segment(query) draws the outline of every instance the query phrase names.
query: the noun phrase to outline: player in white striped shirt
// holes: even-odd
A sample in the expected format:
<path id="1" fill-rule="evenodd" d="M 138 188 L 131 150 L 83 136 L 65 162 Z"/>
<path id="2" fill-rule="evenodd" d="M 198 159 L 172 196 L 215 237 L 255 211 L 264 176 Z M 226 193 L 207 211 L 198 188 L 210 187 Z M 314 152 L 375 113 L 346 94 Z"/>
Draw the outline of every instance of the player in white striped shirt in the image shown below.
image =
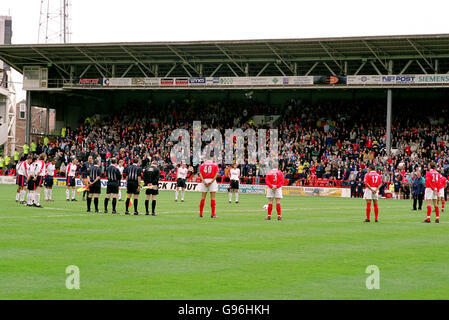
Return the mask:
<path id="1" fill-rule="evenodd" d="M 53 201 L 52 196 L 52 190 L 54 177 L 56 160 L 52 158 L 52 161 L 49 161 L 46 166 L 46 172 L 47 174 L 45 180 L 45 191 L 44 189 L 45 197 L 45 201 L 49 201 L 51 202 Z"/>
<path id="2" fill-rule="evenodd" d="M 41 208 L 40 202 L 41 188 L 43 185 L 46 174 L 46 167 L 45 162 L 47 158 L 46 154 L 42 153 L 39 157 L 37 161 L 36 160 L 34 168 L 35 178 L 35 189 L 34 198 L 35 206 Z"/>
<path id="3" fill-rule="evenodd" d="M 16 179 L 16 183 L 18 186 L 18 192 L 16 196 L 16 202 L 20 201 L 21 204 L 25 204 L 25 197 L 27 186 L 27 180 L 29 168 L 32 162 L 32 158 L 30 155 L 27 159 L 21 162 L 17 165 L 16 173 L 17 177 Z"/>
<path id="4" fill-rule="evenodd" d="M 240 170 L 237 166 L 237 164 L 234 164 L 232 169 L 230 171 L 230 177 L 229 196 L 229 203 L 233 202 L 232 201 L 232 193 L 236 194 L 235 195 L 235 203 L 239 203 L 238 195 L 239 197 L 239 186 Z"/>
<path id="5" fill-rule="evenodd" d="M 73 156 L 72 161 L 72 162 L 68 164 L 66 171 L 66 178 L 67 176 L 66 183 L 67 187 L 66 192 L 66 200 L 70 202 L 69 196 L 70 198 L 70 187 L 72 190 L 72 201 L 77 201 L 75 197 L 75 191 L 76 182 L 75 178 L 77 169 L 77 159 Z"/>
<path id="6" fill-rule="evenodd" d="M 186 186 L 186 180 L 188 172 L 188 170 L 185 163 L 184 163 L 177 169 L 176 173 L 177 183 L 175 194 L 175 203 L 178 199 L 178 193 L 181 188 L 181 201 L 184 202 L 184 193 Z"/>

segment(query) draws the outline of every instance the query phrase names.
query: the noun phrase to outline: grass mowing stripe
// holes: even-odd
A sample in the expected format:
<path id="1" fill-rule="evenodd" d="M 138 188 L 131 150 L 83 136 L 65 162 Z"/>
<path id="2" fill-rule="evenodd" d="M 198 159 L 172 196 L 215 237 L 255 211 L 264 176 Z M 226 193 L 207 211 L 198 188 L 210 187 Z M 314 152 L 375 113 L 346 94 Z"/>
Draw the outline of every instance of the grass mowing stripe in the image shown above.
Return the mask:
<path id="1" fill-rule="evenodd" d="M 14 203 L 15 190 L 14 186 L 0 186 L 0 299 L 255 299 L 449 299 L 449 246 L 447 242 L 448 224 L 446 213 L 442 213 L 440 225 L 433 223 L 424 225 L 425 211 L 411 211 L 411 201 L 393 200 L 379 200 L 380 223 L 363 223 L 365 212 L 364 201 L 360 199 L 325 198 L 286 196 L 282 201 L 283 221 L 264 221 L 266 213 L 262 208 L 266 201 L 265 196 L 240 194 L 239 204 L 228 203 L 227 194 L 217 194 L 217 219 L 209 219 L 210 209 L 207 198 L 204 218 L 198 218 L 199 193 L 186 193 L 186 202 L 174 202 L 174 193 L 162 191 L 158 197 L 157 208 L 158 216 L 124 216 L 125 202 L 117 202 L 117 209 L 121 215 L 86 213 L 86 202 L 65 202 L 65 188 L 54 188 L 54 203 L 43 202 L 44 209 L 30 208 Z M 366 267 L 373 264 L 379 267 L 381 275 L 381 290 L 366 290 Z M 65 268 L 69 265 L 78 265 L 81 276 L 81 290 L 67 290 Z M 144 197 L 140 195 L 139 210 L 144 211 Z M 103 210 L 103 194 L 100 201 L 100 210 Z"/>

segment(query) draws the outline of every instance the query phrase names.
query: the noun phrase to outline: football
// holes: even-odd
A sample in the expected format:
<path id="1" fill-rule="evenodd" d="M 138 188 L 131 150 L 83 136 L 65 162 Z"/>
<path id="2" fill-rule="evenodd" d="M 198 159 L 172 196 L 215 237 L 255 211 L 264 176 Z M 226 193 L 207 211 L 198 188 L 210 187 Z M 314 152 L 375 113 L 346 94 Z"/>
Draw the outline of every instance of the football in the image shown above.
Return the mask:
<path id="1" fill-rule="evenodd" d="M 268 210 L 268 206 L 266 203 L 263 207 L 263 208 L 266 212 Z"/>

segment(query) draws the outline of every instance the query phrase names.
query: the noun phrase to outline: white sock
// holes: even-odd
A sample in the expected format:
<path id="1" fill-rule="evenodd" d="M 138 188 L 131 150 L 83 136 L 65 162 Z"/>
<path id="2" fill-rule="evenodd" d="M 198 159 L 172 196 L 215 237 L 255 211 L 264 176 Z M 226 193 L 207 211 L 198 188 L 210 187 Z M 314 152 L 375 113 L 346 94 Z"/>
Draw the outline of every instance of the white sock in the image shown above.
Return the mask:
<path id="1" fill-rule="evenodd" d="M 235 201 L 238 202 L 238 198 L 239 194 L 237 193 L 235 193 Z"/>
<path id="2" fill-rule="evenodd" d="M 17 192 L 16 195 L 16 201 L 18 201 L 20 196 L 20 192 Z"/>
<path id="3" fill-rule="evenodd" d="M 23 202 L 25 198 L 25 196 L 26 192 L 23 188 L 20 193 L 20 202 Z"/>
<path id="4" fill-rule="evenodd" d="M 73 189 L 72 192 L 72 199 L 75 199 L 75 191 L 77 190 Z"/>
<path id="5" fill-rule="evenodd" d="M 33 191 L 29 191 L 27 197 L 27 204 L 31 205 L 33 203 L 34 193 Z"/>
<path id="6" fill-rule="evenodd" d="M 52 189 L 48 189 L 48 199 L 51 200 L 52 200 Z"/>
<path id="7" fill-rule="evenodd" d="M 175 190 L 175 200 L 179 199 L 178 198 L 178 190 Z"/>
<path id="8" fill-rule="evenodd" d="M 181 198 L 183 202 L 184 200 L 184 190 L 182 190 L 181 193 Z"/>
<path id="9" fill-rule="evenodd" d="M 44 196 L 46 202 L 48 199 L 48 189 L 46 188 L 44 188 Z"/>
<path id="10" fill-rule="evenodd" d="M 232 193 L 230 192 L 228 193 L 229 197 L 229 202 L 233 201 L 232 200 Z"/>
<path id="11" fill-rule="evenodd" d="M 39 206 L 40 204 L 40 192 L 36 192 L 38 193 L 35 193 L 35 197 L 34 197 L 36 205 Z"/>
<path id="12" fill-rule="evenodd" d="M 70 192 L 69 189 L 66 189 L 66 200 L 70 200 L 69 199 Z"/>
<path id="13" fill-rule="evenodd" d="M 121 200 L 121 190 L 119 190 L 118 199 L 119 200 Z"/>

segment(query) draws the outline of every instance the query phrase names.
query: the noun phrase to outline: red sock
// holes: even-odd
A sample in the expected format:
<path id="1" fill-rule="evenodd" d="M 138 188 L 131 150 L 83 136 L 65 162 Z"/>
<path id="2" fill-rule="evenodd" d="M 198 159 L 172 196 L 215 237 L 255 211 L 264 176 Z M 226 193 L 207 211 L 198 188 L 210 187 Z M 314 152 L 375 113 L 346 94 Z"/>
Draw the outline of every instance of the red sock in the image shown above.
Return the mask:
<path id="1" fill-rule="evenodd" d="M 200 204 L 200 216 L 204 215 L 203 214 L 203 211 L 205 203 L 205 199 L 201 199 Z"/>
<path id="2" fill-rule="evenodd" d="M 368 202 L 367 205 L 366 210 L 366 214 L 367 220 L 370 220 L 370 214 L 371 206 L 371 202 Z"/>
<path id="3" fill-rule="evenodd" d="M 442 209 L 444 209 L 445 205 L 445 201 L 443 198 L 442 203 Z"/>
<path id="4" fill-rule="evenodd" d="M 215 216 L 215 212 L 216 202 L 215 200 L 211 200 L 211 208 L 212 216 Z"/>
<path id="5" fill-rule="evenodd" d="M 375 220 L 378 220 L 378 215 L 379 211 L 378 208 L 378 204 L 375 203 L 374 206 Z"/>
<path id="6" fill-rule="evenodd" d="M 436 206 L 435 207 L 436 220 L 439 220 L 439 208 L 440 207 Z"/>
<path id="7" fill-rule="evenodd" d="M 272 209 L 273 209 L 273 205 L 272 204 L 268 204 L 268 217 L 271 217 Z"/>
<path id="8" fill-rule="evenodd" d="M 278 216 L 279 218 L 281 215 L 281 205 L 282 204 L 278 203 L 276 204 L 276 208 Z"/>
<path id="9" fill-rule="evenodd" d="M 430 220 L 431 212 L 431 206 L 428 205 L 427 208 L 427 220 Z"/>

